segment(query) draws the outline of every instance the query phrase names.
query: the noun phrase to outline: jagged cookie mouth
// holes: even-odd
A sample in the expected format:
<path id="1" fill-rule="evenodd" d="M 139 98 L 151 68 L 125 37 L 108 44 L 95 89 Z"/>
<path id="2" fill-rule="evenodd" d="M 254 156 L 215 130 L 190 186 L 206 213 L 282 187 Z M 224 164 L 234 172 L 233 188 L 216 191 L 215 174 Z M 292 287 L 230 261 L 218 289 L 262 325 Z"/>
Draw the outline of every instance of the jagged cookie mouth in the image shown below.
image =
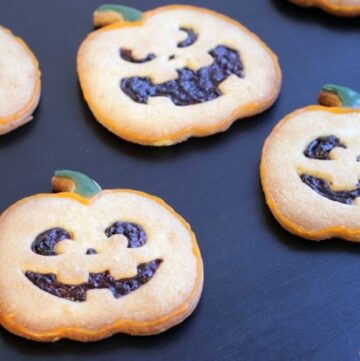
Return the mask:
<path id="1" fill-rule="evenodd" d="M 170 98 L 175 105 L 182 106 L 197 104 L 213 100 L 222 95 L 221 91 L 218 87 L 221 83 L 233 74 L 240 78 L 244 78 L 244 67 L 238 51 L 232 48 L 223 45 L 219 45 L 209 51 L 210 56 L 215 60 L 208 66 L 203 67 L 196 71 L 188 68 L 177 69 L 178 78 L 157 84 L 153 83 L 150 77 L 133 77 L 123 78 L 120 83 L 121 90 L 129 97 L 136 102 L 142 104 L 147 104 L 149 97 L 165 96 Z"/>
<path id="2" fill-rule="evenodd" d="M 36 286 L 42 290 L 52 295 L 72 301 L 78 302 L 82 302 L 86 301 L 86 295 L 88 290 L 99 289 L 106 289 L 110 290 L 115 298 L 119 298 L 128 294 L 138 289 L 151 280 L 157 271 L 160 265 L 164 261 L 161 259 L 155 259 L 147 263 L 142 263 L 137 266 L 137 273 L 134 277 L 115 280 L 108 271 L 97 273 L 90 273 L 87 282 L 76 285 L 71 285 L 62 283 L 57 280 L 57 276 L 53 273 L 49 273 L 45 274 L 28 271 L 25 272 L 25 276 Z"/>

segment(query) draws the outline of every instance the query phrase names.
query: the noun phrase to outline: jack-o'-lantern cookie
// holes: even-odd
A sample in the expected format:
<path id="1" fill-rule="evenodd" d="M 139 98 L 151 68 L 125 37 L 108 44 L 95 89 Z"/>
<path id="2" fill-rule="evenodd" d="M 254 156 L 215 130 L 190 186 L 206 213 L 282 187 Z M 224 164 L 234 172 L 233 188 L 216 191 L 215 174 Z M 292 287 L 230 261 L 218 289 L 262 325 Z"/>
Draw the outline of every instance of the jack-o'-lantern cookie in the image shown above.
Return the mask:
<path id="1" fill-rule="evenodd" d="M 15 129 L 28 122 L 32 119 L 32 114 L 38 104 L 40 96 L 40 73 L 37 59 L 23 40 L 15 36 L 8 30 L 0 26 L 0 122 L 0 135 L 7 133 Z"/>
<path id="2" fill-rule="evenodd" d="M 19 201 L 3 213 L 0 218 L 0 323 L 15 334 L 38 341 L 55 341 L 62 338 L 84 341 L 95 341 L 119 332 L 135 335 L 148 335 L 162 332 L 181 322 L 193 312 L 200 298 L 203 282 L 203 269 L 201 256 L 195 237 L 187 223 L 172 209 L 160 199 L 138 191 L 117 189 L 101 191 L 97 183 L 80 173 L 69 171 L 58 171 L 53 179 L 53 188 L 58 194 L 38 194 Z"/>
<path id="3" fill-rule="evenodd" d="M 329 13 L 340 16 L 351 17 L 360 16 L 360 0 L 288 0 L 291 2 L 304 7 L 317 7 L 322 9 Z"/>
<path id="4" fill-rule="evenodd" d="M 165 6 L 143 13 L 127 7 L 107 5 L 99 8 L 94 15 L 95 26 L 110 24 L 90 34 L 82 44 L 77 57 L 78 73 L 83 94 L 96 119 L 116 135 L 129 141 L 146 145 L 169 145 L 183 141 L 192 136 L 204 136 L 224 131 L 237 119 L 260 113 L 272 105 L 279 93 L 281 81 L 281 72 L 276 56 L 258 37 L 236 21 L 213 11 L 191 6 L 175 5 Z"/>
<path id="5" fill-rule="evenodd" d="M 266 141 L 263 148 L 261 164 L 261 180 L 267 203 L 273 214 L 282 226 L 296 235 L 313 240 L 320 240 L 336 237 L 360 243 L 360 108 L 360 94 L 350 89 L 333 85 L 325 85 L 318 99 L 321 106 L 310 106 L 291 113 L 278 123 Z"/>

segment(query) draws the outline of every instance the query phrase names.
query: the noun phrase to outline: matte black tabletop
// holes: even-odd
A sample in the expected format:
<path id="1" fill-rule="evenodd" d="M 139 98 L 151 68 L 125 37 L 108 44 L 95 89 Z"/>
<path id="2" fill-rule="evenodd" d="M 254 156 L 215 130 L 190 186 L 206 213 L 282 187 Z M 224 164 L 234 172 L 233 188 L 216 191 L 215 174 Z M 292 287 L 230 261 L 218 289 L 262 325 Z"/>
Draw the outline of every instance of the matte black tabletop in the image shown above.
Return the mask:
<path id="1" fill-rule="evenodd" d="M 0 360 L 159 360 L 228 360 L 261 361 L 310 360 L 343 361 L 360 360 L 360 246 L 335 240 L 317 244 L 292 236 L 278 225 L 266 207 L 259 180 L 259 162 L 262 144 L 273 126 L 290 111 L 314 103 L 320 87 L 325 83 L 331 82 L 360 89 L 360 19 L 339 19 L 316 10 L 301 9 L 282 0 L 194 0 L 181 2 L 207 7 L 231 16 L 259 35 L 279 57 L 283 72 L 283 85 L 280 97 L 275 106 L 261 115 L 235 123 L 226 133 L 200 139 L 192 139 L 182 144 L 166 148 L 153 148 L 136 145 L 120 140 L 97 123 L 82 98 L 76 73 L 75 58 L 80 43 L 92 28 L 92 11 L 101 4 L 101 0 L 1 0 L 0 23 L 24 38 L 39 59 L 42 72 L 42 97 L 33 122 L 7 135 L 0 137 L 0 210 L 26 196 L 50 191 L 50 179 L 55 169 L 65 168 L 82 171 L 95 179 L 105 188 L 133 188 L 157 195 L 174 207 L 192 226 L 197 236 L 205 265 L 205 283 L 201 302 L 192 316 L 182 324 L 161 335 L 138 338 L 118 334 L 106 340 L 90 344 L 62 341 L 52 344 L 38 344 L 12 335 L 0 329 Z M 144 10 L 169 3 L 164 0 L 126 0 L 126 4 Z"/>

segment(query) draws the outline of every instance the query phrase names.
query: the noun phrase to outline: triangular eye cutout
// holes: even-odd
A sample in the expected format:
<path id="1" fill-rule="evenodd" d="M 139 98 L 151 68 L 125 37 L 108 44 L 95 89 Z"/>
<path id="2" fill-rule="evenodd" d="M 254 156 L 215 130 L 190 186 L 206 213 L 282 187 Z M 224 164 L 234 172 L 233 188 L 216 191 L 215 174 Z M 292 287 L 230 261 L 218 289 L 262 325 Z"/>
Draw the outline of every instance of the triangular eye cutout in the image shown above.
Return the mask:
<path id="1" fill-rule="evenodd" d="M 55 245 L 61 241 L 67 239 L 72 239 L 70 233 L 64 229 L 59 227 L 55 227 L 57 228 L 52 228 L 45 231 L 39 234 L 34 241 L 31 246 L 32 251 L 38 255 L 49 256 L 55 256 L 57 255 L 55 251 Z"/>
<path id="2" fill-rule="evenodd" d="M 128 242 L 128 248 L 136 248 L 144 246 L 147 240 L 147 237 L 145 232 L 141 226 L 137 224 L 133 223 L 117 221 L 107 228 L 105 231 L 106 237 L 110 237 L 117 234 L 123 235 L 127 238 Z"/>

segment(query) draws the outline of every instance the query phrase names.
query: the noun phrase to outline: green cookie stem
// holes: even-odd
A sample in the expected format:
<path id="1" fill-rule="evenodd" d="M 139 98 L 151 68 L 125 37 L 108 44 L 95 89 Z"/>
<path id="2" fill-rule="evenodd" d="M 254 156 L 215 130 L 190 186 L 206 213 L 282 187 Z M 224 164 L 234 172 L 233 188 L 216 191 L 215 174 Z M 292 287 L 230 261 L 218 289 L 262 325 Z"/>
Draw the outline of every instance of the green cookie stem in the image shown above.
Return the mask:
<path id="1" fill-rule="evenodd" d="M 349 88 L 335 85 L 331 84 L 328 84 L 323 86 L 318 99 L 319 104 L 326 106 L 333 107 L 356 108 L 360 108 L 360 93 L 357 92 Z"/>
<path id="2" fill-rule="evenodd" d="M 110 4 L 104 4 L 95 10 L 93 17 L 94 25 L 96 27 L 101 27 L 109 25 L 116 22 L 127 21 L 132 22 L 140 20 L 142 17 L 142 12 L 134 8 L 122 5 Z"/>
<path id="3" fill-rule="evenodd" d="M 85 198 L 90 198 L 102 191 L 101 187 L 93 180 L 87 176 L 79 172 L 68 170 L 57 170 L 52 180 L 53 192 L 73 192 Z"/>

